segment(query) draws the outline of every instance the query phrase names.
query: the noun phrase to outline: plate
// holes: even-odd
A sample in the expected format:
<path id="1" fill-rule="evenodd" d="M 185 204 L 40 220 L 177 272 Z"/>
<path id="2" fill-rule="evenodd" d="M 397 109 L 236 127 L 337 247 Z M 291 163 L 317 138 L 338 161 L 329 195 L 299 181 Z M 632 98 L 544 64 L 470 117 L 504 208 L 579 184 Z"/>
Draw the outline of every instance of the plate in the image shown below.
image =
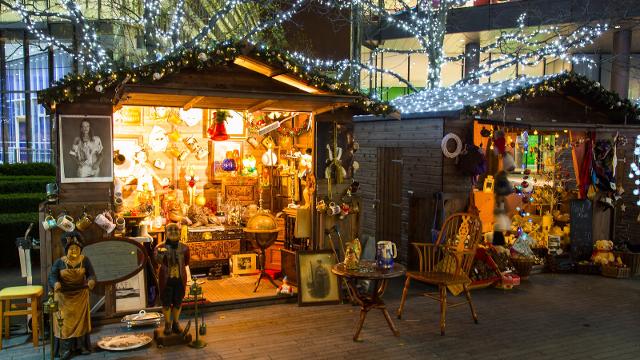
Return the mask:
<path id="1" fill-rule="evenodd" d="M 136 334 L 125 334 L 121 335 L 111 336 L 102 337 L 97 343 L 99 347 L 106 350 L 117 351 L 123 351 L 135 349 L 144 346 L 148 344 L 152 341 L 151 337 L 147 335 L 142 333 Z"/>

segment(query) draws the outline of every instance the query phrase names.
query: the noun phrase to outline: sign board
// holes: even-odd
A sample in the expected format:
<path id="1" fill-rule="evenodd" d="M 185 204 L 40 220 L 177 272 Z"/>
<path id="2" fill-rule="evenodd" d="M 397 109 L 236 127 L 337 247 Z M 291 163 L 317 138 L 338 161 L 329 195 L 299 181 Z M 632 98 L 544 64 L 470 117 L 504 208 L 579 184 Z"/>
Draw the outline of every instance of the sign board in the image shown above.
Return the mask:
<path id="1" fill-rule="evenodd" d="M 572 200 L 570 207 L 570 227 L 571 253 L 574 261 L 586 260 L 590 258 L 593 251 L 593 210 L 591 201 L 587 199 L 582 200 Z"/>

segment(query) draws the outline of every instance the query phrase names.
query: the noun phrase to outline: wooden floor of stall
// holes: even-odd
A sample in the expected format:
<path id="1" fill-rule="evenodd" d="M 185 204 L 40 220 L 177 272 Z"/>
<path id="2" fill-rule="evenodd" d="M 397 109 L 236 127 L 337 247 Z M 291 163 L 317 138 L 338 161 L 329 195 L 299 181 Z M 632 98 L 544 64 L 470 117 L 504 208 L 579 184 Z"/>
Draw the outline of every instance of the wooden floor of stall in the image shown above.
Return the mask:
<path id="1" fill-rule="evenodd" d="M 266 279 L 262 279 L 256 292 L 253 292 L 258 275 L 254 275 L 225 276 L 221 279 L 212 280 L 202 279 L 197 279 L 203 290 L 204 299 L 208 303 L 223 303 L 233 301 L 253 299 L 264 298 L 270 298 L 277 296 L 275 287 Z M 281 280 L 276 280 L 276 283 L 280 284 Z"/>

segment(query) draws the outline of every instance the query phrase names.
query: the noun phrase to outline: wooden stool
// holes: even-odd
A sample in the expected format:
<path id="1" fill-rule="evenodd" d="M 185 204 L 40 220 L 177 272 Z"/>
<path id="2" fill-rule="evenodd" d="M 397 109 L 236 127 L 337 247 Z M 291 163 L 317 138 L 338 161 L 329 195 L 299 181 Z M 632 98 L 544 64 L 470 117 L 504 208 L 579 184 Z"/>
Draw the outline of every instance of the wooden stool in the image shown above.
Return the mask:
<path id="1" fill-rule="evenodd" d="M 43 294 L 43 287 L 39 285 L 32 285 L 30 286 L 24 286 L 10 287 L 0 290 L 0 351 L 2 348 L 2 332 L 4 327 L 4 332 L 5 338 L 9 338 L 10 332 L 9 321 L 11 316 L 26 315 L 32 314 L 32 327 L 33 343 L 34 347 L 38 347 L 39 320 L 39 316 L 41 304 L 40 300 Z M 31 299 L 31 303 L 21 304 L 24 310 L 11 310 L 11 300 L 16 299 Z"/>

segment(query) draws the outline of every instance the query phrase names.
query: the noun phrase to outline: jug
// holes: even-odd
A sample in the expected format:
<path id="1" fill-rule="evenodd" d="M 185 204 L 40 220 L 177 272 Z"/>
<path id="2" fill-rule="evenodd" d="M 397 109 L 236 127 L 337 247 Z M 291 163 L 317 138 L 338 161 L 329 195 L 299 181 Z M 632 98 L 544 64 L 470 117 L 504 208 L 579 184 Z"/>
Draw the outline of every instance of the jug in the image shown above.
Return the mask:
<path id="1" fill-rule="evenodd" d="M 376 245 L 376 263 L 378 268 L 385 269 L 390 269 L 393 267 L 394 263 L 393 259 L 397 257 L 397 251 L 395 243 L 388 241 L 379 241 Z"/>

